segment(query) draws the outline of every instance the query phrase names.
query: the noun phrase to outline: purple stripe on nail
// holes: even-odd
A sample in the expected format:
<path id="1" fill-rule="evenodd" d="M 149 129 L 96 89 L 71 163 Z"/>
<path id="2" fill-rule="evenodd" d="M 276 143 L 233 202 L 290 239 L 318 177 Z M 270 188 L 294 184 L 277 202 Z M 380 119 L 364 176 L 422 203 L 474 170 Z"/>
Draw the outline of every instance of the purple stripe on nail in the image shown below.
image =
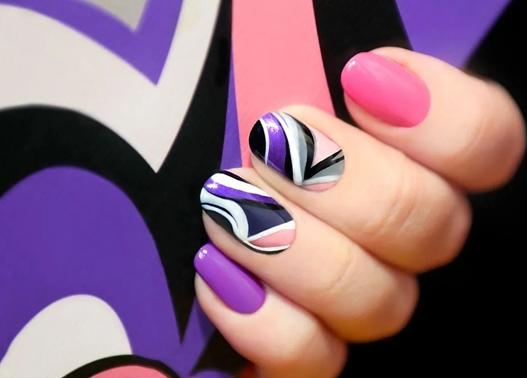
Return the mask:
<path id="1" fill-rule="evenodd" d="M 255 277 L 242 267 L 227 257 L 212 244 L 210 243 L 205 245 L 199 250 L 194 259 L 194 265 L 199 275 L 225 304 L 238 313 L 249 314 L 253 313 L 260 309 L 265 301 L 266 294 L 264 289 L 260 283 Z"/>
<path id="2" fill-rule="evenodd" d="M 269 140 L 267 144 L 269 150 L 266 164 L 272 167 L 283 174 L 285 174 L 285 164 L 287 144 L 283 128 L 278 119 L 271 113 L 267 113 L 261 117 L 262 122 L 262 126 L 266 128 Z"/>
<path id="3" fill-rule="evenodd" d="M 231 187 L 226 186 L 215 181 L 213 176 L 207 180 L 204 186 L 206 190 L 210 193 L 221 197 L 228 198 L 235 200 L 244 200 L 255 201 L 264 203 L 268 204 L 279 205 L 273 198 L 243 191 L 235 189 Z"/>

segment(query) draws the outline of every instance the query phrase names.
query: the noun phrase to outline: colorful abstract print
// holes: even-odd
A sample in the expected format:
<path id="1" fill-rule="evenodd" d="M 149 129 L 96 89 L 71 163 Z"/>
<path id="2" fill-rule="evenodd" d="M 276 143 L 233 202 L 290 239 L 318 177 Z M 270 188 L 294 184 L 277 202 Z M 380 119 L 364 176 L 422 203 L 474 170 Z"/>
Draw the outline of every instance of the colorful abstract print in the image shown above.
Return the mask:
<path id="1" fill-rule="evenodd" d="M 344 159 L 343 152 L 335 143 L 297 119 L 283 112 L 266 113 L 257 121 L 250 134 L 249 141 L 251 149 L 255 155 L 267 165 L 272 167 L 294 182 L 297 186 L 302 186 L 312 190 L 324 190 L 329 188 L 337 182 L 344 170 Z"/>
<path id="2" fill-rule="evenodd" d="M 212 176 L 205 184 L 201 192 L 201 199 L 202 207 L 209 216 L 238 240 L 255 252 L 272 254 L 282 252 L 290 246 L 295 236 L 295 223 L 290 214 L 279 204 L 265 192 L 238 176 L 230 172 L 224 171 Z"/>
<path id="3" fill-rule="evenodd" d="M 193 271 L 190 262 L 204 236 L 198 199 L 200 185 L 216 170 L 250 165 L 249 139 L 255 155 L 305 189 L 322 190 L 334 185 L 345 164 L 339 147 L 324 140 L 316 129 L 280 112 L 263 115 L 249 138 L 250 128 L 262 113 L 293 103 L 309 104 L 346 120 L 347 115 L 339 79 L 340 71 L 349 54 L 366 46 L 382 46 L 399 40 L 460 66 L 509 1 L 465 2 L 454 19 L 448 1 L 399 0 L 383 2 L 384 12 L 378 12 L 377 2 L 342 2 L 282 0 L 0 0 L 0 328 L 0 377 L 31 378 L 230 378 L 244 364 L 218 335 L 196 302 L 192 289 Z M 290 214 L 269 195 L 236 175 L 222 171 L 208 180 L 200 195 L 205 212 L 254 252 L 273 254 L 285 250 L 295 239 L 295 223 Z M 360 23 L 376 21 L 375 34 Z M 433 13 L 433 22 L 425 24 L 420 16 Z M 226 349 L 219 359 L 210 349 Z M 260 21 L 273 19 L 272 29 Z"/>

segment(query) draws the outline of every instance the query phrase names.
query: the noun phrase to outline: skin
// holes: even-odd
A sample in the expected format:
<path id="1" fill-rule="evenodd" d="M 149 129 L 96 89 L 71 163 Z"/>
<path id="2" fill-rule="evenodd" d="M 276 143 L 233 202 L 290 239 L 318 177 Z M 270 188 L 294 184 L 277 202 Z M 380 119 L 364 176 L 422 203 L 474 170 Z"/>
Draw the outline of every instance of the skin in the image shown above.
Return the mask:
<path id="1" fill-rule="evenodd" d="M 326 113 L 308 106 L 293 106 L 282 110 L 325 134 L 343 149 L 346 160 L 345 171 L 336 186 L 325 192 L 311 192 L 296 186 L 256 159 L 252 159 L 254 169 L 236 169 L 236 173 L 266 191 L 289 211 L 297 223 L 297 234 L 292 246 L 285 252 L 272 257 L 248 251 L 205 215 L 204 223 L 211 241 L 224 253 L 260 278 L 268 290 L 268 296 L 262 308 L 250 315 L 238 314 L 226 306 L 197 275 L 196 280 L 197 296 L 203 309 L 234 348 L 256 365 L 255 376 L 262 377 L 330 378 L 338 375 L 346 360 L 346 343 L 378 340 L 399 332 L 410 320 L 418 299 L 416 274 L 440 267 L 453 260 L 461 250 L 471 225 L 471 212 L 466 196 L 468 192 L 492 190 L 508 182 L 517 169 L 525 149 L 524 121 L 515 103 L 504 89 L 496 84 L 473 77 L 437 59 L 398 48 L 381 48 L 373 52 L 395 61 L 422 79 L 431 93 L 432 105 L 424 121 L 412 128 L 397 128 L 368 113 L 347 97 L 346 101 L 350 113 L 361 129 L 354 128 Z"/>

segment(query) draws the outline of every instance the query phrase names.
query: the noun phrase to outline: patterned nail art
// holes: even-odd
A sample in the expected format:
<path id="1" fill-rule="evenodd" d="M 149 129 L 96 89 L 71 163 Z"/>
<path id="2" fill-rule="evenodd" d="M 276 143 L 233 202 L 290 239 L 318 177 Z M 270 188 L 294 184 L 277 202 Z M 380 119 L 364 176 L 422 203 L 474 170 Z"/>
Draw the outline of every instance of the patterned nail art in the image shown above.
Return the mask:
<path id="1" fill-rule="evenodd" d="M 250 147 L 254 155 L 266 164 L 290 179 L 297 185 L 313 191 L 322 191 L 334 186 L 344 171 L 344 158 L 343 153 L 339 146 L 321 133 L 282 111 L 264 114 L 252 128 L 249 139 Z"/>
<path id="2" fill-rule="evenodd" d="M 214 175 L 207 181 L 202 189 L 200 197 L 202 207 L 212 219 L 242 243 L 255 252 L 270 254 L 282 252 L 290 246 L 295 236 L 295 223 L 291 216 L 285 209 L 266 193 L 235 174 L 227 171 L 222 171 Z"/>

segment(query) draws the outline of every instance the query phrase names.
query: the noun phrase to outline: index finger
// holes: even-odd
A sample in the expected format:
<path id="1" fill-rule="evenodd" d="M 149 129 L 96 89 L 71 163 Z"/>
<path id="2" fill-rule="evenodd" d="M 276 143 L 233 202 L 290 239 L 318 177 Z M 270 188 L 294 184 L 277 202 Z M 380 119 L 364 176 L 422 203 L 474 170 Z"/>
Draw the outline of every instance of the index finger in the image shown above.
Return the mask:
<path id="1" fill-rule="evenodd" d="M 522 158 L 525 146 L 524 123 L 519 109 L 505 90 L 496 84 L 473 77 L 435 58 L 398 48 L 381 48 L 369 53 L 358 54 L 349 61 L 342 73 L 342 83 L 346 96 L 346 102 L 351 115 L 363 129 L 380 140 L 400 150 L 413 159 L 435 171 L 468 190 L 485 190 L 504 184 L 515 172 Z"/>

